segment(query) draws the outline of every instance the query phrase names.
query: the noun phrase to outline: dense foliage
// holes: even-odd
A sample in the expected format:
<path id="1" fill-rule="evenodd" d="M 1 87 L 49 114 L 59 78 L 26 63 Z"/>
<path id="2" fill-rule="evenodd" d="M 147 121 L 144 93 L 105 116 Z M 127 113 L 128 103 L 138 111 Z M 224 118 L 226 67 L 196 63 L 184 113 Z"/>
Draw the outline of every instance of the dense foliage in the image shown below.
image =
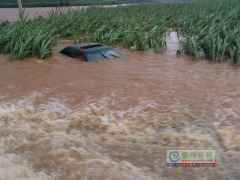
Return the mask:
<path id="1" fill-rule="evenodd" d="M 58 37 L 73 36 L 75 43 L 85 42 L 90 41 L 103 43 L 111 45 L 120 43 L 124 47 L 129 48 L 131 45 L 140 50 L 145 50 L 152 47 L 158 53 L 166 50 L 166 34 L 171 28 L 177 31 L 179 36 L 184 37 L 181 41 L 181 48 L 177 53 L 193 55 L 197 59 L 205 57 L 214 61 L 222 61 L 229 57 L 236 63 L 240 63 L 240 2 L 237 0 L 220 0 L 204 1 L 197 2 L 177 3 L 167 3 L 145 4 L 113 7 L 109 8 L 99 7 L 91 7 L 86 9 L 68 10 L 66 13 L 59 10 L 51 11 L 46 19 L 40 16 L 32 20 L 27 20 L 24 18 L 20 21 L 8 24 L 0 28 L 0 53 L 11 53 L 10 60 L 16 60 L 37 54 L 41 59 L 51 55 L 51 48 Z"/>

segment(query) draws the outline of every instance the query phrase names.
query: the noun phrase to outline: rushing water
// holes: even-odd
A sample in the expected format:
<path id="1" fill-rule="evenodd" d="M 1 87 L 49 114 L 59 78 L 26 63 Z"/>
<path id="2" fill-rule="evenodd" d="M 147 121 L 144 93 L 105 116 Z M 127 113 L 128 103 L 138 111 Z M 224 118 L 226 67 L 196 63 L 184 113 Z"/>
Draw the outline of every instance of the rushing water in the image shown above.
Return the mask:
<path id="1" fill-rule="evenodd" d="M 40 60 L 36 57 L 31 57 L 21 61 L 7 62 L 9 55 L 0 55 L 0 180 L 28 179 L 45 180 L 50 179 L 75 180 L 84 179 L 111 180 L 170 179 L 240 179 L 240 136 L 239 132 L 240 124 L 240 82 L 238 78 L 240 74 L 240 68 L 230 66 L 228 62 L 221 64 L 214 63 L 207 61 L 196 61 L 191 57 L 177 56 L 178 41 L 174 33 L 172 39 L 168 38 L 168 51 L 163 54 L 156 54 L 150 50 L 130 52 L 129 50 L 118 47 L 115 48 L 122 54 L 122 58 L 94 63 L 85 62 L 80 58 L 73 59 L 58 53 L 62 49 L 68 45 L 72 44 L 72 40 L 61 40 L 53 49 L 53 56 L 45 60 Z M 217 151 L 217 168 L 166 168 L 166 149 L 212 149 Z"/>

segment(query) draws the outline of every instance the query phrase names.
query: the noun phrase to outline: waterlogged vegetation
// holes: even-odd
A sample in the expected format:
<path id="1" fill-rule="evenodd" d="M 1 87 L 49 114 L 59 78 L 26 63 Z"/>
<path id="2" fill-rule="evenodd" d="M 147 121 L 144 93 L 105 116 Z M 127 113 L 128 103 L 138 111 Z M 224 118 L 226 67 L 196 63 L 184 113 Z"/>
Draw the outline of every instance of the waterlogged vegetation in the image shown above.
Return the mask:
<path id="1" fill-rule="evenodd" d="M 58 10 L 50 11 L 47 18 L 39 16 L 31 20 L 24 18 L 17 22 L 9 23 L 0 28 L 0 54 L 11 53 L 10 60 L 18 60 L 30 56 L 37 55 L 42 59 L 51 55 L 51 47 L 55 44 L 57 39 L 63 37 L 72 36 L 75 43 L 90 42 L 88 41 L 103 43 L 110 45 L 120 44 L 126 48 L 134 47 L 137 50 L 145 50 L 152 48 L 155 52 L 160 53 L 166 49 L 166 34 L 172 29 L 176 31 L 181 38 L 180 49 L 175 53 L 192 55 L 197 59 L 206 58 L 218 62 L 231 58 L 236 65 L 240 62 L 240 1 L 236 0 L 216 0 L 208 1 L 202 0 L 196 2 L 144 4 L 113 7 L 109 8 L 99 7 L 92 7 L 85 9 L 78 9 L 76 10 L 70 9 L 65 12 Z"/>

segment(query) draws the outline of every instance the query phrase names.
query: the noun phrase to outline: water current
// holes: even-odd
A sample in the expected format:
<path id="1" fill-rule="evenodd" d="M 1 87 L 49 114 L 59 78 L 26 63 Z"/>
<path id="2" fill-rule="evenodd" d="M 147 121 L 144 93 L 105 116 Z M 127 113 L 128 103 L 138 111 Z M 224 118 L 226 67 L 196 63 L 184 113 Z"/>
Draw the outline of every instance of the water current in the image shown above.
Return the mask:
<path id="1" fill-rule="evenodd" d="M 46 180 L 50 179 L 69 180 L 89 179 L 94 180 L 108 180 L 195 179 L 240 179 L 240 102 L 240 82 L 238 78 L 240 74 L 240 68 L 231 66 L 229 62 L 219 64 L 204 60 L 198 61 L 188 56 L 177 56 L 178 40 L 174 32 L 167 40 L 168 50 L 163 54 L 156 54 L 152 50 L 131 52 L 130 50 L 119 47 L 114 47 L 122 54 L 121 58 L 103 61 L 96 63 L 84 62 L 82 58 L 73 59 L 59 53 L 61 49 L 73 43 L 71 40 L 59 40 L 58 44 L 53 48 L 53 56 L 44 60 L 40 60 L 36 57 L 27 58 L 21 61 L 8 62 L 9 55 L 0 55 L 0 180 L 32 179 L 37 180 Z M 166 167 L 167 150 L 193 149 L 200 150 L 207 149 L 216 150 L 217 166 L 213 168 L 172 168 Z"/>

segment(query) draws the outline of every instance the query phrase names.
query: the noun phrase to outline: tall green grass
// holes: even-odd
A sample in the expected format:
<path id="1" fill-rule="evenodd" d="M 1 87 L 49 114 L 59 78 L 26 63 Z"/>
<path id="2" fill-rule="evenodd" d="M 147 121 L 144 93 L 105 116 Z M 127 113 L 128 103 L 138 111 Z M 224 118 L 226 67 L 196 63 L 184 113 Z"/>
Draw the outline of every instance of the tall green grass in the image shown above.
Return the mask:
<path id="1" fill-rule="evenodd" d="M 45 25 L 45 19 L 39 17 L 32 21 L 30 19 L 28 22 L 27 17 L 23 18 L 18 22 L 8 24 L 0 29 L 0 53 L 2 54 L 11 53 L 10 60 L 20 60 L 25 58 L 29 56 L 38 55 L 41 60 L 51 55 L 52 51 L 51 52 L 51 47 L 55 44 L 56 40 L 56 36 L 57 36 L 53 27 L 51 29 Z"/>
<path id="2" fill-rule="evenodd" d="M 230 57 L 236 65 L 240 62 L 240 1 L 236 0 L 215 0 L 209 1 L 201 0 L 196 2 L 143 4 L 113 7 L 109 8 L 99 7 L 92 7 L 85 9 L 81 9 L 62 11 L 58 9 L 50 11 L 47 18 L 39 17 L 28 21 L 26 17 L 19 21 L 8 24 L 4 27 L 0 27 L 0 53 L 11 53 L 10 60 L 15 60 L 22 59 L 29 56 L 37 55 L 42 59 L 51 55 L 51 48 L 59 37 L 73 36 L 75 43 L 91 41 L 112 45 L 119 44 L 126 48 L 133 46 L 138 50 L 145 50 L 152 48 L 157 54 L 166 51 L 166 34 L 169 28 L 175 28 L 179 36 L 183 38 L 181 41 L 181 48 L 178 52 L 185 54 L 193 55 L 196 59 L 205 58 L 218 62 L 221 62 Z"/>
<path id="3" fill-rule="evenodd" d="M 229 58 L 233 60 L 234 64 L 238 64 L 240 61 L 239 41 L 240 37 L 240 25 L 239 21 L 240 17 L 240 1 L 234 0 L 215 0 L 211 1 L 201 1 L 195 4 L 193 3 L 184 4 L 186 12 L 181 14 L 182 18 L 175 21 L 176 25 L 181 28 L 179 31 L 179 36 L 185 37 L 181 42 L 181 52 L 195 56 L 196 59 L 200 59 L 199 54 L 203 53 L 205 57 L 213 61 L 220 62 Z M 188 8 L 191 4 L 192 8 Z"/>

